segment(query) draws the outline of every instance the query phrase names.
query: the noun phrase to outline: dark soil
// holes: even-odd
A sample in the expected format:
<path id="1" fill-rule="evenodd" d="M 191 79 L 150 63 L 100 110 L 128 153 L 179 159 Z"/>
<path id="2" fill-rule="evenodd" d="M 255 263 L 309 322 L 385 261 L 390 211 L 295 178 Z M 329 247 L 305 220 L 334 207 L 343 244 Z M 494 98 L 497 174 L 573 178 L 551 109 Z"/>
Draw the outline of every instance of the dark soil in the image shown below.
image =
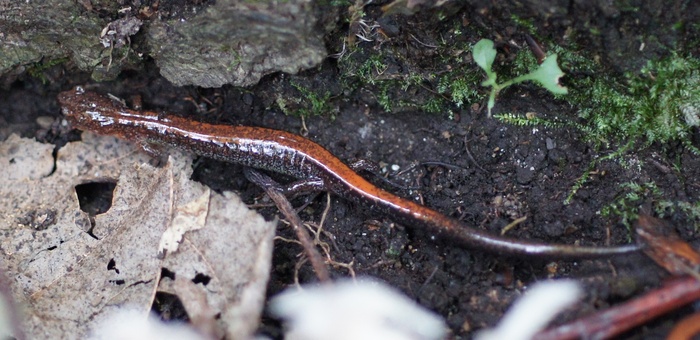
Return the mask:
<path id="1" fill-rule="evenodd" d="M 656 145 L 628 156 L 644 166 L 623 167 L 614 161 L 597 164 L 594 174 L 568 205 L 562 203 L 592 161 L 606 152 L 583 142 L 577 130 L 515 127 L 486 117 L 485 101 L 450 107 L 454 114 L 427 114 L 410 105 L 395 105 L 389 114 L 379 106 L 377 88 L 343 76 L 344 66 L 331 57 L 319 67 L 297 75 L 273 74 L 247 90 L 228 87 L 217 89 L 175 88 L 159 76 L 155 64 L 123 73 L 117 81 L 92 85 L 96 91 L 112 93 L 129 101 L 141 95 L 145 109 L 166 111 L 210 122 L 270 127 L 305 134 L 345 161 L 365 159 L 378 163 L 384 176 L 398 187 L 391 187 L 371 175 L 366 176 L 396 194 L 412 198 L 472 226 L 497 233 L 515 218 L 527 216 L 527 220 L 508 233 L 512 237 L 567 244 L 602 245 L 628 243 L 632 234 L 614 218 L 603 218 L 598 211 L 621 194 L 620 183 L 653 179 L 663 191 L 665 199 L 695 202 L 699 199 L 700 160 L 678 145 Z M 395 223 L 341 197 L 332 197 L 323 239 L 330 244 L 330 258 L 340 265 L 331 266 L 333 278 L 368 275 L 381 278 L 424 306 L 444 316 L 455 338 L 469 337 L 472 331 L 494 325 L 525 286 L 547 278 L 573 277 L 586 285 L 587 298 L 561 321 L 600 310 L 657 286 L 668 275 L 641 254 L 606 260 L 564 262 L 503 257 L 456 247 L 447 240 L 433 242 L 429 233 Z M 647 27 L 633 19 L 652 21 L 659 27 L 655 40 L 677 45 L 692 38 L 664 28 L 674 25 L 684 13 L 656 16 L 652 6 L 633 14 L 601 15 L 601 7 L 593 5 L 546 19 L 503 6 L 482 10 L 478 7 L 448 5 L 409 16 L 394 15 L 384 19 L 388 41 L 360 43 L 356 53 L 346 58 L 358 58 L 382 49 L 387 67 L 385 77 L 406 75 L 410 70 L 426 75 L 456 66 L 443 63 L 442 52 L 425 46 L 445 38 L 453 46 L 487 37 L 497 41 L 500 61 L 506 64 L 523 45 L 524 28 L 509 20 L 510 16 L 532 17 L 536 32 L 565 47 L 579 48 L 599 57 L 611 72 L 636 69 L 644 60 L 664 54 L 662 44 L 630 58 L 610 58 L 611 54 L 639 43 L 632 34 L 617 35 L 619 45 L 612 48 L 598 35 L 578 35 L 574 41 L 563 39 L 567 29 L 582 33 L 594 25 L 605 36 L 623 30 L 642 33 Z M 0 139 L 13 132 L 60 145 L 68 139 L 77 137 L 53 126 L 34 123 L 39 116 L 60 117 L 55 94 L 74 85 L 90 83 L 88 77 L 64 63 L 43 72 L 48 82 L 23 74 L 0 97 Z M 494 112 L 535 113 L 539 115 L 576 118 L 576 109 L 530 84 L 501 92 Z M 193 177 L 216 190 L 236 190 L 251 204 L 260 198 L 261 191 L 247 183 L 238 166 L 200 158 Z M 303 284 L 317 281 L 308 263 L 296 271 L 301 249 L 297 244 L 276 241 L 269 295 L 274 295 L 299 279 Z M 329 92 L 332 115 L 301 118 L 283 113 L 276 104 L 279 97 L 292 103 L 301 96 L 292 84 L 300 84 L 317 93 Z M 437 86 L 427 78 L 421 85 L 389 91 L 393 102 L 419 103 Z M 675 319 L 684 316 L 682 311 L 627 334 L 628 338 L 650 338 L 665 335 Z M 300 213 L 303 220 L 319 223 L 325 206 L 325 195 L 319 195 Z M 698 245 L 695 231 L 683 215 L 672 215 L 668 221 L 675 223 L 682 237 Z M 337 17 L 338 27 L 327 37 L 329 51 L 341 51 L 338 41 L 352 29 Z M 379 7 L 372 5 L 364 9 L 369 17 L 379 18 Z M 273 320 L 266 320 L 265 332 L 274 335 L 278 330 Z M 293 232 L 280 225 L 278 235 L 294 239 Z M 479 72 L 464 52 L 468 72 Z M 450 34 L 456 25 L 462 29 L 463 35 Z M 670 165 L 680 159 L 681 169 L 671 169 Z M 262 211 L 270 217 L 277 212 L 270 208 Z M 303 198 L 293 201 L 297 207 L 305 203 Z"/>

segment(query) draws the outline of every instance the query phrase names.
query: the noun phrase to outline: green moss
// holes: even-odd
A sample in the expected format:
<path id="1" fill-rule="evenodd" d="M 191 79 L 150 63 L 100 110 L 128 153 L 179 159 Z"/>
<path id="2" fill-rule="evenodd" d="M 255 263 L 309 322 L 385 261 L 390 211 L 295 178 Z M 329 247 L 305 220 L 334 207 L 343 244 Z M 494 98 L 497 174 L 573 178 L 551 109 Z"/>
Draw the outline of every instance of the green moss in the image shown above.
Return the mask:
<path id="1" fill-rule="evenodd" d="M 315 92 L 301 85 L 294 82 L 289 83 L 301 94 L 299 102 L 300 108 L 296 110 L 295 114 L 307 117 L 310 116 L 317 116 L 325 114 L 331 114 L 331 119 L 335 119 L 333 107 L 330 102 L 331 92 L 327 91 L 320 93 Z M 281 109 L 284 106 L 280 105 Z"/>
<path id="2" fill-rule="evenodd" d="M 503 122 L 519 126 L 543 126 L 551 128 L 569 127 L 578 130 L 586 141 L 597 150 L 608 149 L 607 154 L 591 161 L 587 168 L 573 185 L 572 190 L 565 202 L 570 202 L 578 190 L 586 184 L 591 172 L 600 162 L 614 160 L 624 167 L 627 154 L 654 145 L 664 147 L 678 142 L 695 154 L 700 154 L 700 149 L 692 143 L 692 133 L 700 124 L 700 62 L 697 58 L 683 57 L 676 53 L 657 61 L 651 61 L 638 72 L 616 77 L 604 71 L 594 58 L 575 53 L 553 45 L 549 50 L 560 55 L 563 68 L 573 75 L 569 81 L 569 95 L 558 97 L 578 108 L 578 118 L 559 116 L 555 118 L 528 118 L 512 114 L 502 114 L 494 117 Z M 602 209 L 605 214 L 619 216 L 627 226 L 636 216 L 635 210 L 631 208 L 637 196 L 653 196 L 657 194 L 652 184 L 629 184 L 624 187 L 629 193 Z M 685 212 L 694 219 L 700 216 L 700 208 L 697 204 L 665 202 L 665 208 L 674 207 Z M 520 73 L 528 70 L 534 62 L 528 53 L 522 52 L 515 58 L 514 73 Z"/>
<path id="3" fill-rule="evenodd" d="M 700 230 L 700 201 L 694 202 L 679 202 L 664 200 L 658 202 L 655 206 L 655 212 L 661 217 L 669 216 L 678 213 L 684 214 L 687 218 L 693 222 L 693 226 L 696 231 Z"/>
<path id="4" fill-rule="evenodd" d="M 434 96 L 421 106 L 421 110 L 422 110 L 429 113 L 438 113 L 443 112 L 445 107 L 446 107 L 446 104 L 442 98 L 437 96 Z"/>
<path id="5" fill-rule="evenodd" d="M 475 72 L 459 72 L 451 72 L 444 75 L 438 80 L 437 92 L 448 96 L 456 107 L 461 108 L 466 104 L 468 105 L 481 99 L 478 90 L 481 79 L 479 74 Z"/>
<path id="6" fill-rule="evenodd" d="M 572 101 L 580 107 L 579 116 L 586 120 L 584 137 L 596 145 L 624 144 L 630 141 L 637 141 L 635 147 L 644 148 L 654 143 L 666 144 L 672 141 L 679 141 L 696 154 L 700 154 L 700 150 L 691 144 L 691 133 L 693 128 L 700 125 L 700 61 L 693 58 L 684 58 L 674 54 L 667 58 L 649 63 L 638 73 L 625 75 L 620 83 L 609 77 L 587 78 L 572 86 L 573 91 Z"/>
<path id="7" fill-rule="evenodd" d="M 27 72 L 31 77 L 38 78 L 43 84 L 47 84 L 48 80 L 44 74 L 44 71 L 56 65 L 58 65 L 68 61 L 70 58 L 64 57 L 65 58 L 60 58 L 48 60 L 35 63 L 28 68 Z"/>
<path id="8" fill-rule="evenodd" d="M 637 183 L 633 182 L 628 182 L 620 185 L 621 192 L 614 201 L 606 205 L 600 210 L 600 214 L 605 217 L 614 217 L 619 218 L 620 222 L 630 230 L 633 224 L 638 218 L 641 204 L 649 200 L 661 198 L 662 192 L 654 182 Z"/>
<path id="9" fill-rule="evenodd" d="M 536 26 L 533 22 L 534 19 L 525 19 L 521 18 L 515 14 L 511 15 L 511 20 L 524 29 L 533 36 L 536 35 L 538 30 Z"/>
<path id="10" fill-rule="evenodd" d="M 632 225 L 639 217 L 641 204 L 650 203 L 654 214 L 662 218 L 668 216 L 679 214 L 684 215 L 685 218 L 692 222 L 695 230 L 700 229 L 700 202 L 672 201 L 663 198 L 663 192 L 654 181 L 644 182 L 645 183 L 630 182 L 624 183 L 619 186 L 620 192 L 612 202 L 606 205 L 600 210 L 600 214 L 605 217 L 616 218 L 622 224 L 631 230 Z"/>
<path id="11" fill-rule="evenodd" d="M 378 81 L 380 76 L 386 71 L 387 65 L 383 62 L 383 58 L 382 54 L 373 54 L 362 63 L 357 69 L 357 75 L 360 79 L 361 82 L 374 85 Z"/>
<path id="12" fill-rule="evenodd" d="M 597 58 L 589 54 L 578 52 L 582 49 L 578 45 L 572 44 L 565 48 L 558 45 L 552 45 L 548 47 L 548 50 L 558 55 L 559 57 L 559 62 L 562 68 L 567 71 L 568 74 L 575 75 L 574 79 L 578 78 L 578 75 L 603 74 L 602 67 Z"/>
<path id="13" fill-rule="evenodd" d="M 563 121 L 556 119 L 545 118 L 537 117 L 533 117 L 529 118 L 524 116 L 517 115 L 512 113 L 504 113 L 492 116 L 499 121 L 513 125 L 526 127 L 529 126 L 542 126 L 550 128 L 561 128 L 559 127 L 574 125 L 570 122 Z"/>
<path id="14" fill-rule="evenodd" d="M 700 150 L 691 144 L 691 130 L 700 125 L 700 60 L 693 58 L 685 58 L 675 54 L 658 61 L 651 61 L 637 73 L 629 73 L 620 78 L 605 74 L 593 60 L 559 49 L 554 50 L 562 55 L 562 65 L 577 75 L 569 88 L 570 94 L 561 98 L 575 105 L 582 122 L 571 120 L 563 124 L 574 127 L 581 131 L 585 139 L 597 148 L 606 147 L 613 147 L 638 150 L 656 143 L 664 145 L 674 141 L 680 142 L 696 154 L 700 154 Z M 499 120 L 518 125 L 553 125 L 547 120 L 525 120 L 512 115 L 500 115 Z M 527 69 L 533 61 L 520 53 L 514 64 L 517 73 Z"/>
<path id="15" fill-rule="evenodd" d="M 347 7 L 353 4 L 352 3 L 350 0 L 332 0 L 328 3 L 332 6 L 339 7 Z"/>
<path id="16" fill-rule="evenodd" d="M 372 94 L 381 108 L 387 112 L 398 111 L 402 109 L 413 109 L 431 113 L 450 112 L 453 106 L 461 107 L 479 100 L 479 94 L 476 90 L 481 79 L 481 75 L 471 72 L 466 72 L 464 68 L 459 67 L 438 76 L 431 72 L 423 70 L 411 70 L 401 73 L 390 73 L 388 64 L 385 60 L 384 52 L 380 51 L 363 50 L 355 49 L 340 59 L 338 64 L 341 72 L 340 78 L 344 92 L 351 92 L 361 90 Z M 406 92 L 415 93 L 407 97 Z"/>
<path id="17" fill-rule="evenodd" d="M 376 97 L 377 101 L 382 108 L 385 112 L 391 112 L 393 104 L 392 105 L 392 100 L 389 94 L 389 87 L 386 83 L 381 86 L 379 90 L 376 94 Z"/>
<path id="18" fill-rule="evenodd" d="M 532 71 L 538 67 L 537 60 L 529 49 L 524 48 L 519 50 L 516 56 L 511 65 L 499 69 L 499 74 L 506 78 L 513 78 L 519 75 L 528 73 Z"/>

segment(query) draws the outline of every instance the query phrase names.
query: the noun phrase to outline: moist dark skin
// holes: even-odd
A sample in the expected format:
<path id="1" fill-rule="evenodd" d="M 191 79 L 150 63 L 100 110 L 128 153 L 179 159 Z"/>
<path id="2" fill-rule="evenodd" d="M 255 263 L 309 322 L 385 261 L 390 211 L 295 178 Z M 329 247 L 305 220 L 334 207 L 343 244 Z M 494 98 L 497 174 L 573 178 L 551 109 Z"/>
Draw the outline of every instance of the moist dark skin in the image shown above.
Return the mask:
<path id="1" fill-rule="evenodd" d="M 638 245 L 626 245 L 606 247 L 591 247 L 551 244 L 519 240 L 493 235 L 471 227 L 431 209 L 390 193 L 367 181 L 323 147 L 303 137 L 283 131 L 257 127 L 213 125 L 173 116 L 165 116 L 150 112 L 139 112 L 131 110 L 105 96 L 77 87 L 73 90 L 60 93 L 58 97 L 64 116 L 73 127 L 103 135 L 111 135 L 126 140 L 138 143 L 148 151 L 150 145 L 168 145 L 206 157 L 289 175 L 315 183 L 317 189 L 331 192 L 339 196 L 365 205 L 404 225 L 427 230 L 436 237 L 464 248 L 481 250 L 500 255 L 566 259 L 600 258 L 631 253 L 639 250 Z"/>

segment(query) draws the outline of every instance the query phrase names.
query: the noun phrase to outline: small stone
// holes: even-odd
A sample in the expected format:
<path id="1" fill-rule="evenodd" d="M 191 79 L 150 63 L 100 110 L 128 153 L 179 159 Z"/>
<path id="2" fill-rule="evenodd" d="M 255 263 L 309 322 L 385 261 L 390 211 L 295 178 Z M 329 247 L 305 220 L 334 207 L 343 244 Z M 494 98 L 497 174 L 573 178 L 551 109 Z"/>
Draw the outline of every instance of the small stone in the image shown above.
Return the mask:
<path id="1" fill-rule="evenodd" d="M 516 179 L 518 183 L 522 184 L 526 184 L 530 183 L 533 179 L 535 175 L 535 168 L 530 166 L 523 167 L 522 166 L 518 167 L 517 166 L 516 175 Z"/>
<path id="2" fill-rule="evenodd" d="M 556 148 L 556 144 L 551 138 L 547 137 L 545 141 L 546 141 L 546 146 L 547 150 L 551 150 Z"/>
<path id="3" fill-rule="evenodd" d="M 560 221 L 559 220 L 552 222 L 543 224 L 543 228 L 546 234 L 551 237 L 558 237 L 564 234 L 565 230 L 566 230 L 565 225 Z"/>

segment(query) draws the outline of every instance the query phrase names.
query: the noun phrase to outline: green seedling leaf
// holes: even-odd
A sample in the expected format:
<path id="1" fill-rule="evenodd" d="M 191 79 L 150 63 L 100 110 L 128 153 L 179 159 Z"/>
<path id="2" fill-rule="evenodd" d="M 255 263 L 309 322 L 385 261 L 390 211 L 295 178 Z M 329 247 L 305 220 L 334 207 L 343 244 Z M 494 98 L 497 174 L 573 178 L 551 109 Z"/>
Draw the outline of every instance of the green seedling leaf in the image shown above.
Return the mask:
<path id="1" fill-rule="evenodd" d="M 480 68 L 481 68 L 486 72 L 488 79 L 482 82 L 482 86 L 491 87 L 491 91 L 489 96 L 488 109 L 488 115 L 491 116 L 491 110 L 495 104 L 495 96 L 499 89 L 497 82 L 497 74 L 491 70 L 497 53 L 493 41 L 486 39 L 482 39 L 474 45 L 472 53 L 474 60 Z"/>
<path id="2" fill-rule="evenodd" d="M 559 78 L 565 74 L 559 67 L 557 63 L 557 55 L 555 54 L 549 57 L 534 71 L 525 75 L 517 77 L 499 84 L 497 81 L 497 74 L 491 70 L 497 53 L 494 47 L 493 41 L 486 39 L 482 39 L 474 45 L 472 52 L 473 58 L 477 65 L 486 72 L 488 79 L 481 83 L 483 87 L 491 87 L 487 108 L 489 117 L 491 116 L 491 111 L 495 104 L 496 97 L 499 91 L 511 85 L 526 81 L 534 81 L 538 83 L 547 90 L 555 94 L 564 94 L 568 93 L 567 89 L 559 84 Z"/>
<path id="3" fill-rule="evenodd" d="M 492 45 L 494 45 L 493 41 L 486 39 L 482 39 L 474 45 L 472 53 L 474 61 L 486 72 L 489 77 L 489 79 L 492 78 L 492 66 L 496 56 L 497 52 Z"/>
<path id="4" fill-rule="evenodd" d="M 557 63 L 557 55 L 555 54 L 546 58 L 546 60 L 534 71 L 522 77 L 522 80 L 531 80 L 539 83 L 542 87 L 555 94 L 564 94 L 568 93 L 567 88 L 560 85 L 559 82 L 559 78 L 563 76 L 564 72 L 559 67 Z"/>

